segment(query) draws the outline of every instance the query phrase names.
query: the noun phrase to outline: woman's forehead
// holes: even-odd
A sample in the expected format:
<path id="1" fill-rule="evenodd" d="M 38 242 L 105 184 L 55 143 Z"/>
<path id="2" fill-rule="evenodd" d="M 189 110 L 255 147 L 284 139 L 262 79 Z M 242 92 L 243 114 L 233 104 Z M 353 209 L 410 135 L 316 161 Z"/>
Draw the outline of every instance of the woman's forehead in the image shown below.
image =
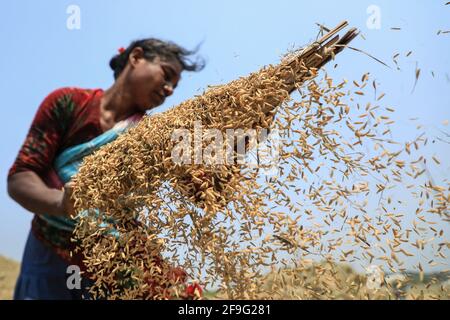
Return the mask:
<path id="1" fill-rule="evenodd" d="M 178 74 L 182 74 L 181 73 L 183 69 L 181 64 L 177 59 L 171 58 L 160 57 L 156 57 L 154 61 L 155 62 L 160 64 L 161 66 L 172 69 L 173 72 Z"/>

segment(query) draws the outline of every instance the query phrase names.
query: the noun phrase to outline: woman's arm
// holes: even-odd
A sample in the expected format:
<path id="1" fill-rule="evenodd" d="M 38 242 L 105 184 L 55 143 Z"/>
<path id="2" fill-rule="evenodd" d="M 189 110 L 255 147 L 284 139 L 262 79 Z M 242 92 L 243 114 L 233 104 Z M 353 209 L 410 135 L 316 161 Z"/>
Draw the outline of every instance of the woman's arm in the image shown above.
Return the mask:
<path id="1" fill-rule="evenodd" d="M 76 90 L 72 88 L 61 88 L 50 93 L 39 106 L 28 133 L 15 161 L 8 174 L 8 192 L 11 197 L 24 208 L 36 214 L 47 214 L 57 216 L 66 216 L 70 213 L 69 198 L 69 193 L 57 188 L 62 184 L 49 184 L 52 188 L 47 186 L 43 179 L 53 164 L 57 153 L 61 148 L 64 138 L 72 120 L 72 114 L 75 103 L 73 99 Z"/>
<path id="2" fill-rule="evenodd" d="M 39 176 L 34 171 L 24 171 L 13 174 L 9 177 L 7 185 L 9 196 L 27 210 L 39 215 L 46 214 L 54 216 L 70 216 L 73 212 L 73 204 L 70 198 L 72 189 L 70 184 L 66 184 L 63 190 L 54 189 L 48 188 Z"/>

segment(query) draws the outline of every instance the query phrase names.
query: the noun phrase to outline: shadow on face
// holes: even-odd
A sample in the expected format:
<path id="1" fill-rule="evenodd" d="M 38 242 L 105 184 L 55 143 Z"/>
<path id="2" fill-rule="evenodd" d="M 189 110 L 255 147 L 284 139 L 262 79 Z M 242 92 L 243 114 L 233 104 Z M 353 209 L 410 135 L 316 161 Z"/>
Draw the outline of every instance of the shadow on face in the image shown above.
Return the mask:
<path id="1" fill-rule="evenodd" d="M 151 62 L 142 56 L 136 56 L 130 55 L 130 70 L 126 74 L 125 81 L 131 95 L 134 99 L 134 104 L 136 109 L 141 112 L 147 111 L 163 104 L 167 96 L 172 95 L 181 77 L 182 67 L 180 63 L 175 59 L 167 59 L 156 56 Z"/>

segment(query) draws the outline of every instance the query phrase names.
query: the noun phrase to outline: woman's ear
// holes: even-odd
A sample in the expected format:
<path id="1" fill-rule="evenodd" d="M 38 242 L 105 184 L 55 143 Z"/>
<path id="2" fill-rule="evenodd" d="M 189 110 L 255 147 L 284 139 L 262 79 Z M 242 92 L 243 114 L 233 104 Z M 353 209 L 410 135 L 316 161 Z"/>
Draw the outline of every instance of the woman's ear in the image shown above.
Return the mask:
<path id="1" fill-rule="evenodd" d="M 144 58 L 144 52 L 142 48 L 140 47 L 135 47 L 131 52 L 129 55 L 129 62 L 132 67 L 134 67 L 139 61 L 139 60 Z"/>

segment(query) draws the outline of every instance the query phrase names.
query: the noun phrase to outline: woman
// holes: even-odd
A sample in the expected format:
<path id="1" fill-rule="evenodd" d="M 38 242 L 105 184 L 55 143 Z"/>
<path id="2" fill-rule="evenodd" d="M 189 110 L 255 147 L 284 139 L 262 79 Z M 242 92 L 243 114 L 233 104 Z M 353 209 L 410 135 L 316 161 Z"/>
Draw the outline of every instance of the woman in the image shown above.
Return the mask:
<path id="1" fill-rule="evenodd" d="M 70 179 L 77 171 L 83 157 L 116 138 L 119 134 L 137 123 L 147 111 L 162 104 L 166 98 L 172 94 L 180 78 L 182 71 L 197 71 L 203 68 L 203 63 L 193 63 L 187 58 L 194 53 L 172 43 L 154 39 L 144 39 L 132 42 L 127 49 L 121 48 L 118 54 L 111 59 L 110 65 L 114 72 L 115 83 L 108 90 L 96 89 L 62 88 L 49 94 L 40 105 L 24 143 L 8 175 L 8 194 L 17 202 L 26 209 L 35 214 L 24 252 L 20 274 L 15 289 L 14 299 L 81 299 L 86 292 L 84 288 L 88 285 L 88 279 L 82 279 L 82 289 L 69 289 L 67 285 L 68 276 L 67 272 L 70 265 L 81 265 L 80 257 L 70 255 L 74 245 L 70 240 L 75 223 L 70 217 L 73 212 L 73 205 L 70 199 Z"/>

